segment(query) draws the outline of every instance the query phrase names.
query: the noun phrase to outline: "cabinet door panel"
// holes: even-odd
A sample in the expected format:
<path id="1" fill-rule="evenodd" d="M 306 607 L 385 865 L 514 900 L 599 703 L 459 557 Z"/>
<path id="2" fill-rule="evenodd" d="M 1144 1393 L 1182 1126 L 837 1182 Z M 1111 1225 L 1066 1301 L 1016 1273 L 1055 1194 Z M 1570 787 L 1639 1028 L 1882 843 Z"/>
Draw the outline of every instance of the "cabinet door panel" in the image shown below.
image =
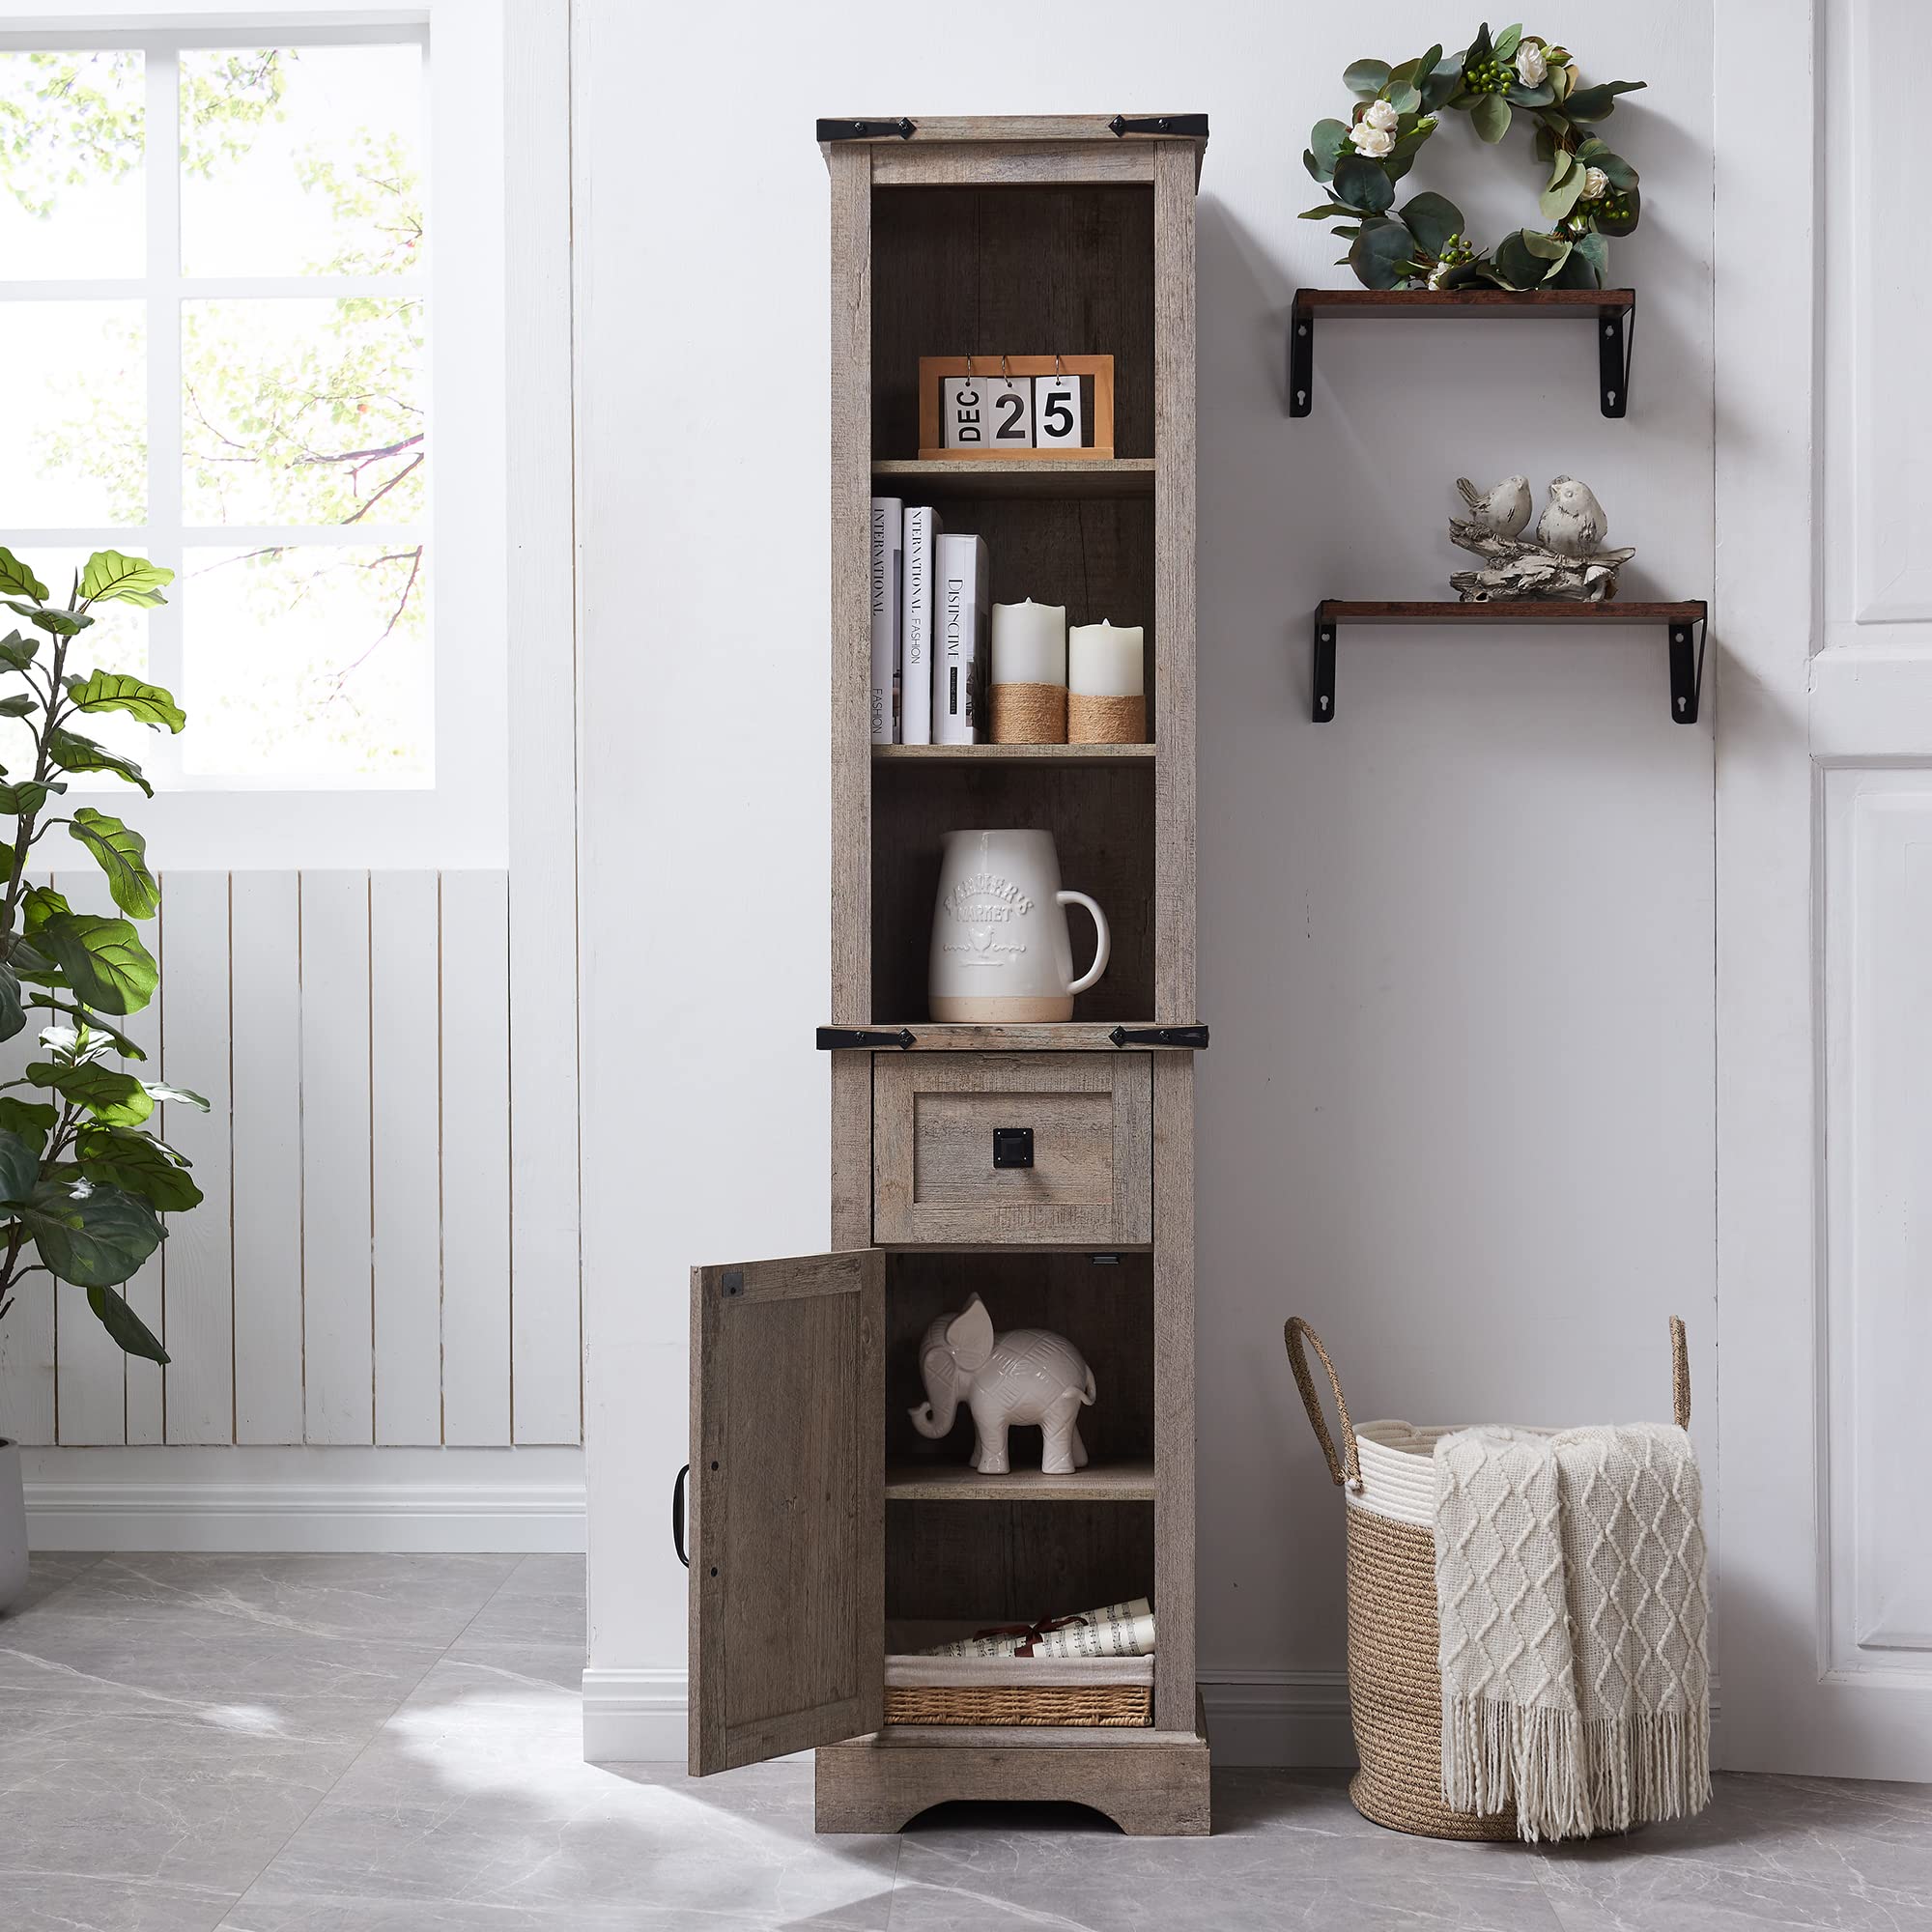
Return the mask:
<path id="1" fill-rule="evenodd" d="M 876 1730 L 883 1720 L 884 1260 L 876 1249 L 693 1269 L 692 1528 L 689 1765 L 701 1776 Z"/>

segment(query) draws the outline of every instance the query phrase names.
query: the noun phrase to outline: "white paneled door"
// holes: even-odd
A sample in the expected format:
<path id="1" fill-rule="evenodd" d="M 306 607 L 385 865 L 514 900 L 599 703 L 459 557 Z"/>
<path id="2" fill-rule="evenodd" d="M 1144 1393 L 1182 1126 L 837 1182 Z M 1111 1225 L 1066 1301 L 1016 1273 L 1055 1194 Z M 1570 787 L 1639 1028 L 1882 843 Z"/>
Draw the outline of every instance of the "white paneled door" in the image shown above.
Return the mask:
<path id="1" fill-rule="evenodd" d="M 1718 97 L 1717 246 L 1719 761 L 1719 1667 L 1724 1693 L 1720 1761 L 1741 1768 L 1932 1780 L 1932 1464 L 1921 1421 L 1932 1383 L 1932 398 L 1922 379 L 1924 268 L 1888 233 L 1884 184 L 1918 165 L 1910 121 L 1869 111 L 1873 88 L 1932 62 L 1932 10 L 1914 0 L 1719 0 L 1717 39 L 1743 62 Z M 1753 154 L 1753 126 L 1790 129 L 1774 159 Z"/>
<path id="2" fill-rule="evenodd" d="M 128 1028 L 170 1081 L 207 1095 L 209 1113 L 168 1105 L 162 1130 L 192 1160 L 204 1206 L 171 1220 L 169 1240 L 127 1290 L 173 1357 L 166 1370 L 122 1358 L 75 1291 L 29 1276 L 0 1330 L 0 1432 L 31 1444 L 508 1445 L 579 1441 L 579 1311 L 573 1196 L 553 1189 L 553 1143 L 574 1163 L 575 1066 L 552 1038 L 569 989 L 524 978 L 514 996 L 539 1009 L 523 1032 L 542 1052 L 516 1053 L 506 877 L 502 871 L 165 873 L 154 945 L 163 965 L 160 998 Z M 512 1235 L 526 1184 L 546 1189 L 530 1219 L 552 1231 L 546 1247 L 516 1249 Z M 546 1152 L 528 1181 L 510 1156 L 513 1095 L 526 1141 Z M 33 1030 L 0 1046 L 0 1078 L 13 1078 L 33 1052 Z M 52 882 L 79 906 L 99 891 L 96 874 L 58 874 Z"/>

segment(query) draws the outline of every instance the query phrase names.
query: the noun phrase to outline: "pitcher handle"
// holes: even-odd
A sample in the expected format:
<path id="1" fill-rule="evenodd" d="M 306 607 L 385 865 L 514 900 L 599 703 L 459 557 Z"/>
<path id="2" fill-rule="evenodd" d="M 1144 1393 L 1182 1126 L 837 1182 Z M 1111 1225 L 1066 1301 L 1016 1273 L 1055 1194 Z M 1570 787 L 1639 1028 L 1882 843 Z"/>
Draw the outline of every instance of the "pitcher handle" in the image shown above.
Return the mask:
<path id="1" fill-rule="evenodd" d="M 1096 929 L 1096 952 L 1089 971 L 1066 989 L 1069 994 L 1081 993 L 1095 984 L 1103 975 L 1110 958 L 1110 933 L 1107 920 L 1097 903 L 1091 897 L 1079 892 L 1061 890 L 1056 895 L 1059 905 L 1077 904 L 1083 906 L 1091 915 Z"/>

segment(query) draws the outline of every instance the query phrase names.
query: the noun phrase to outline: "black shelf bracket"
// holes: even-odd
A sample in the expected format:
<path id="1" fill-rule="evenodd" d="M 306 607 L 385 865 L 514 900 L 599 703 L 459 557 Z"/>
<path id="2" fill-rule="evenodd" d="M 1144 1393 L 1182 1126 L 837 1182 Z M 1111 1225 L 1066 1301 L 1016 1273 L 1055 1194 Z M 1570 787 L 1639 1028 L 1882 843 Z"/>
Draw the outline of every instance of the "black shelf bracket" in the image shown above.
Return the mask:
<path id="1" fill-rule="evenodd" d="M 821 1051 L 884 1049 L 891 1048 L 909 1050 L 916 1044 L 917 1036 L 908 1027 L 895 1030 L 821 1026 L 816 1031 L 816 1048 Z"/>
<path id="2" fill-rule="evenodd" d="M 1117 1048 L 1146 1047 L 1206 1050 L 1209 1043 L 1209 1028 L 1204 1024 L 1130 1028 L 1118 1024 L 1107 1037 Z"/>
<path id="3" fill-rule="evenodd" d="M 1677 724 L 1693 724 L 1698 721 L 1709 612 L 1701 617 L 1668 626 L 1669 671 L 1672 720 Z"/>
<path id="4" fill-rule="evenodd" d="M 1297 310 L 1291 318 L 1289 336 L 1288 370 L 1288 412 L 1292 419 L 1310 415 L 1312 406 L 1313 355 L 1313 314 Z"/>
<path id="5" fill-rule="evenodd" d="M 1131 117 L 1118 114 L 1106 125 L 1118 139 L 1130 134 L 1207 138 L 1208 134 L 1208 117 L 1205 114 L 1186 114 L 1142 117 Z"/>
<path id="6" fill-rule="evenodd" d="M 1324 616 L 1318 611 L 1314 625 L 1311 699 L 1311 718 L 1314 723 L 1331 722 L 1335 712 L 1337 639 L 1337 626 L 1334 620 Z"/>
<path id="7" fill-rule="evenodd" d="M 895 120 L 838 119 L 819 118 L 816 122 L 816 141 L 822 144 L 846 140 L 863 140 L 892 138 L 910 139 L 917 130 L 915 123 L 903 116 Z"/>
<path id="8" fill-rule="evenodd" d="M 1634 329 L 1635 298 L 1634 293 L 1628 307 L 1615 314 L 1598 316 L 1597 323 L 1600 368 L 1600 403 L 1602 415 L 1607 418 L 1624 418 L 1627 410 Z"/>

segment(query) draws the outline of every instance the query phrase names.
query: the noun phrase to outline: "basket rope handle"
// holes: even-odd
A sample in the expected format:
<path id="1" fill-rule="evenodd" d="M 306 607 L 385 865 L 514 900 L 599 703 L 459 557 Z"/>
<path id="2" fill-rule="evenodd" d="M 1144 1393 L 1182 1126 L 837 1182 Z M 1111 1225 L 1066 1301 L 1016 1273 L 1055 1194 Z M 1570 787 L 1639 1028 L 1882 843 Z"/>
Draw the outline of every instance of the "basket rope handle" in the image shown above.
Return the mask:
<path id="1" fill-rule="evenodd" d="M 1689 1431 L 1691 1412 L 1691 1399 L 1685 1322 L 1674 1315 L 1669 1321 L 1672 1365 L 1672 1392 L 1674 1420 L 1678 1428 Z"/>
<path id="2" fill-rule="evenodd" d="M 1294 1378 L 1315 1434 L 1321 1448 L 1334 1484 L 1359 1492 L 1362 1488 L 1357 1438 L 1335 1368 L 1318 1335 L 1302 1318 L 1293 1317 L 1285 1324 L 1285 1343 Z M 1338 1458 L 1303 1348 L 1303 1337 L 1313 1347 L 1326 1372 L 1340 1422 L 1344 1458 Z"/>

